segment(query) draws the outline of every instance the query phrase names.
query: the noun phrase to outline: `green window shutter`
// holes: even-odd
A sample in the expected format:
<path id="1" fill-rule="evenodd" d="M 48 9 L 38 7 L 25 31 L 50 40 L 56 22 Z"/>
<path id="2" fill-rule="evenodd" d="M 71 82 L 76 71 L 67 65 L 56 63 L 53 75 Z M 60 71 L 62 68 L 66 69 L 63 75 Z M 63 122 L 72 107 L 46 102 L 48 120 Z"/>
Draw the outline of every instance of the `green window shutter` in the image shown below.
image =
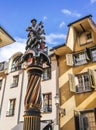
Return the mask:
<path id="1" fill-rule="evenodd" d="M 66 64 L 70 66 L 73 66 L 73 55 L 71 54 L 66 54 Z"/>
<path id="2" fill-rule="evenodd" d="M 70 91 L 75 92 L 76 92 L 76 91 L 75 78 L 76 77 L 72 74 L 68 74 L 69 78 L 69 81 Z"/>

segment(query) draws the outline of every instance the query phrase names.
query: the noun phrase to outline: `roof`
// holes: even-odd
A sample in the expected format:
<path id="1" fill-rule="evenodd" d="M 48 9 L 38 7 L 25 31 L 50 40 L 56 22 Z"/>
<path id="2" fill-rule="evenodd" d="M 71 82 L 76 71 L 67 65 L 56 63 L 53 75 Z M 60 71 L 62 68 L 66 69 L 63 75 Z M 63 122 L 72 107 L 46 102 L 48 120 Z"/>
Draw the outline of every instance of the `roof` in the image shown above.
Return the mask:
<path id="1" fill-rule="evenodd" d="M 0 26 L 0 48 L 4 46 L 8 45 L 14 42 L 15 42 L 14 38 L 10 35 L 9 34 L 5 29 Z"/>
<path id="2" fill-rule="evenodd" d="M 55 46 L 51 49 L 50 50 L 50 51 L 54 51 L 52 50 L 57 49 L 63 46 L 65 46 L 65 43 Z"/>
<path id="3" fill-rule="evenodd" d="M 71 25 L 76 23 L 87 18 L 92 17 L 91 13 L 90 15 L 88 15 L 75 21 L 71 23 L 68 24 L 68 26 L 72 26 Z"/>

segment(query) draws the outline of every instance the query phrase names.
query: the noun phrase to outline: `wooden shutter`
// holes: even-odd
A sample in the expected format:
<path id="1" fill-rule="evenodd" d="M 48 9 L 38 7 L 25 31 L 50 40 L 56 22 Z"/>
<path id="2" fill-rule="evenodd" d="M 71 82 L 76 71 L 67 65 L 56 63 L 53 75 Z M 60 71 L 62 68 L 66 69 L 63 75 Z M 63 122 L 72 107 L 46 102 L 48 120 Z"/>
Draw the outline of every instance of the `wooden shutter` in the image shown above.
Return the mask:
<path id="1" fill-rule="evenodd" d="M 70 91 L 75 92 L 76 92 L 76 91 L 75 78 L 76 77 L 72 74 L 68 74 L 69 78 L 69 81 Z"/>
<path id="2" fill-rule="evenodd" d="M 96 89 L 96 71 L 91 69 L 88 69 L 88 70 L 90 77 L 90 81 L 92 85 L 92 87 Z"/>
<path id="3" fill-rule="evenodd" d="M 66 64 L 70 66 L 73 66 L 73 55 L 71 54 L 66 54 Z"/>

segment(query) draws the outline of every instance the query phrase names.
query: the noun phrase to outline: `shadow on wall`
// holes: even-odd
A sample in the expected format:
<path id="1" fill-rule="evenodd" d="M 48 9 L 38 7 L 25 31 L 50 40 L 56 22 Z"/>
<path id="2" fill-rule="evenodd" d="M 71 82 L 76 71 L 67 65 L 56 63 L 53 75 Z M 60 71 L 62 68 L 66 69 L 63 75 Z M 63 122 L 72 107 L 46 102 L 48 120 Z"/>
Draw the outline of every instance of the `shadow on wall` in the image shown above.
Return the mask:
<path id="1" fill-rule="evenodd" d="M 12 130 L 23 130 L 23 123 L 24 122 L 20 123 L 11 129 Z"/>

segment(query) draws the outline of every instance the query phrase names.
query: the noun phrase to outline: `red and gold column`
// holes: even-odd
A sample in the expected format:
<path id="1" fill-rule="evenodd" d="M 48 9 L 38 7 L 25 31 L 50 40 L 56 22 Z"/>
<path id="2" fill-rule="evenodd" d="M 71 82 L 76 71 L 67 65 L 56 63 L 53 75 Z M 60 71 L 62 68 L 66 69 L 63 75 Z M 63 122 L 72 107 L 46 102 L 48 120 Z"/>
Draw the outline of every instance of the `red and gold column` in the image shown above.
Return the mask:
<path id="1" fill-rule="evenodd" d="M 43 71 L 42 67 L 40 66 L 39 66 L 33 65 L 35 66 L 31 66 L 27 68 L 28 77 L 28 81 L 27 90 L 24 102 L 25 109 L 24 120 L 24 125 L 23 130 L 40 130 L 40 120 L 41 114 L 40 116 L 41 100 L 41 89 L 40 85 L 41 79 L 41 75 Z"/>

